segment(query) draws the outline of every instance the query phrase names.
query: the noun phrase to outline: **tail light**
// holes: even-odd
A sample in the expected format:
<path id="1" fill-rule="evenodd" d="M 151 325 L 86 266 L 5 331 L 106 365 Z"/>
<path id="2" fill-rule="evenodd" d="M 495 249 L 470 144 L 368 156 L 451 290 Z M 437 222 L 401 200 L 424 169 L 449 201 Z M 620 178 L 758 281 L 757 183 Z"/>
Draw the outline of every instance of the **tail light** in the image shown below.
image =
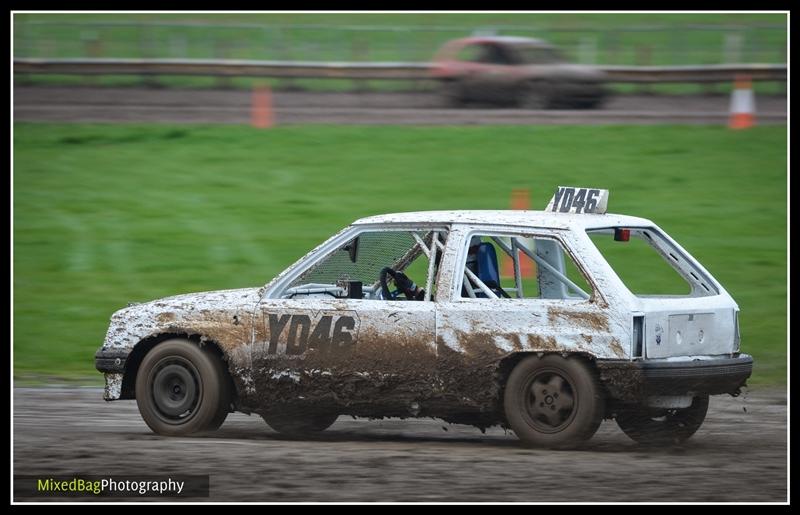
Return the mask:
<path id="1" fill-rule="evenodd" d="M 734 339 L 733 352 L 737 354 L 740 350 L 740 340 L 739 317 L 739 311 L 735 311 Z"/>

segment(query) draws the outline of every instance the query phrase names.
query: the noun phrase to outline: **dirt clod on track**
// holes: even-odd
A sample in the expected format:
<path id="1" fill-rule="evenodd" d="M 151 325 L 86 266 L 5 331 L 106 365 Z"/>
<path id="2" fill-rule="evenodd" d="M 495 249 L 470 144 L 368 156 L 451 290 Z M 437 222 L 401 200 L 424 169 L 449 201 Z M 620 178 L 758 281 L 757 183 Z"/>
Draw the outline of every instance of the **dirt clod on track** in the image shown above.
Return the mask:
<path id="1" fill-rule="evenodd" d="M 153 435 L 140 418 L 135 401 L 103 402 L 100 388 L 17 388 L 14 392 L 14 474 L 51 476 L 83 474 L 210 474 L 211 496 L 194 501 L 342 501 L 420 501 L 599 502 L 694 501 L 727 502 L 747 501 L 786 502 L 787 498 L 787 398 L 785 389 L 753 390 L 737 398 L 712 396 L 707 420 L 694 437 L 681 447 L 654 449 L 641 447 L 624 435 L 613 421 L 605 421 L 596 435 L 580 450 L 556 451 L 521 448 L 513 435 L 492 427 L 484 434 L 470 426 L 444 425 L 439 420 L 423 419 L 369 421 L 342 417 L 327 431 L 312 439 L 291 439 L 274 432 L 257 416 L 232 414 L 219 431 L 190 438 L 169 438 Z"/>

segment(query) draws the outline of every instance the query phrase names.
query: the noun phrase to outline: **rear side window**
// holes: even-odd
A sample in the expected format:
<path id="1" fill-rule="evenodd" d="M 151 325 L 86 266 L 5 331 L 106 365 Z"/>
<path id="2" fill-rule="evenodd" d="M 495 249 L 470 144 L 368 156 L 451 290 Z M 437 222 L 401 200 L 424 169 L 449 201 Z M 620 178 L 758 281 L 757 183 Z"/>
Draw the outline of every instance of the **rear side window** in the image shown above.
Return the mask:
<path id="1" fill-rule="evenodd" d="M 677 296 L 696 297 L 715 295 L 719 293 L 711 280 L 695 266 L 676 248 L 654 228 L 638 228 L 612 227 L 587 231 L 592 241 L 628 289 L 637 296 L 646 297 L 673 297 Z"/>
<path id="2" fill-rule="evenodd" d="M 479 233 L 471 236 L 468 245 L 461 286 L 461 298 L 539 299 L 588 300 L 594 291 L 559 241 L 549 237 L 509 233 Z"/>

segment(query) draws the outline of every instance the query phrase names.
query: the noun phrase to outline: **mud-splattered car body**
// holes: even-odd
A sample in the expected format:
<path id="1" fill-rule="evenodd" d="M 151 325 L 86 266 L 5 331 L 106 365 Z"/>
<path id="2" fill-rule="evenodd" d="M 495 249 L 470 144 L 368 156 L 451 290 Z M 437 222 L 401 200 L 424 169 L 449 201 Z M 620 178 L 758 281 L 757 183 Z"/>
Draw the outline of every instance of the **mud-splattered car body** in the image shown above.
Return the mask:
<path id="1" fill-rule="evenodd" d="M 232 410 L 265 414 L 295 409 L 318 410 L 364 417 L 431 417 L 483 427 L 508 423 L 503 400 L 508 375 L 520 362 L 532 356 L 576 357 L 589 365 L 606 399 L 602 416 L 613 416 L 615 406 L 629 404 L 680 408 L 698 394 L 736 394 L 750 374 L 753 359 L 739 351 L 736 303 L 700 264 L 653 223 L 645 219 L 609 214 L 570 214 L 530 211 L 464 211 L 390 214 L 361 219 L 324 242 L 262 288 L 188 294 L 130 306 L 115 313 L 95 363 L 106 379 L 105 400 L 134 399 L 138 369 L 144 357 L 162 341 L 178 337 L 210 348 L 223 359 L 233 385 Z M 691 282 L 691 294 L 673 297 L 641 297 L 631 293 L 594 244 L 589 232 L 613 232 L 621 227 L 658 241 L 657 251 Z M 386 295 L 376 271 L 386 266 L 419 277 L 418 302 Z M 475 249 L 506 254 L 508 278 L 496 282 L 469 263 Z M 397 243 L 391 251 L 372 252 L 381 237 Z M 424 266 L 412 267 L 421 257 Z M 563 262 L 575 265 L 571 273 Z"/>
<path id="2" fill-rule="evenodd" d="M 607 79 L 605 73 L 595 67 L 568 63 L 558 52 L 556 48 L 544 41 L 530 38 L 501 36 L 486 36 L 457 39 L 446 43 L 435 55 L 433 61 L 432 76 L 439 82 L 444 99 L 451 104 L 458 105 L 471 101 L 486 102 L 497 104 L 516 104 L 522 107 L 541 109 L 551 107 L 596 107 L 602 103 L 609 93 L 604 83 Z"/>

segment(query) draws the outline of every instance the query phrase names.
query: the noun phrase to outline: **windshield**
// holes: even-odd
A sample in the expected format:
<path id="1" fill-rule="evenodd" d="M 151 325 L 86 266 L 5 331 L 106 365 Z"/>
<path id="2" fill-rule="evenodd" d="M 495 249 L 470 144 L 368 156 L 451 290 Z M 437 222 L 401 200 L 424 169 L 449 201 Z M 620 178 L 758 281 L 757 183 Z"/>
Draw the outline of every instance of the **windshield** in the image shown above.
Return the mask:
<path id="1" fill-rule="evenodd" d="M 382 298 L 382 286 L 388 287 L 388 282 L 395 282 L 398 273 L 402 272 L 414 286 L 423 289 L 423 295 L 427 292 L 426 300 L 431 298 L 435 287 L 434 278 L 438 261 L 432 267 L 428 256 L 432 253 L 438 256 L 446 239 L 446 231 L 441 229 L 380 229 L 362 232 L 331 252 L 323 259 L 302 272 L 280 295 L 285 298 L 300 298 L 323 297 L 371 299 Z M 437 247 L 435 251 L 430 250 L 434 243 Z"/>

